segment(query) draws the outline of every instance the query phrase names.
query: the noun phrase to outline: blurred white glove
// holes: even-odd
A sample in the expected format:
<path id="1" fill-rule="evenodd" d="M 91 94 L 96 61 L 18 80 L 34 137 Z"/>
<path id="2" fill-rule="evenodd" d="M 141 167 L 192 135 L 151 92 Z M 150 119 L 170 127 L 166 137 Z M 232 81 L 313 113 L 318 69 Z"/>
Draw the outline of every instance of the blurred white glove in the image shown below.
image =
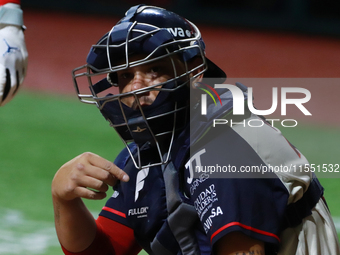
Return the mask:
<path id="1" fill-rule="evenodd" d="M 23 30 L 22 11 L 19 5 L 10 3 L 0 7 L 0 106 L 4 105 L 12 99 L 15 95 L 23 81 L 26 75 L 27 67 L 27 61 L 28 55 L 25 43 Z"/>

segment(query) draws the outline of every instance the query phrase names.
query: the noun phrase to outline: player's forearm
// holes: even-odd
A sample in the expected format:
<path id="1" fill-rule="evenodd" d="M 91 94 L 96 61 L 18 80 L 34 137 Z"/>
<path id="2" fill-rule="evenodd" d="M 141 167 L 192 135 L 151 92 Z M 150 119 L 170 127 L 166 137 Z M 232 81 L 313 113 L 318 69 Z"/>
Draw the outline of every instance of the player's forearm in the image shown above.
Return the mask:
<path id="1" fill-rule="evenodd" d="M 53 198 L 56 231 L 60 242 L 63 247 L 69 251 L 74 252 L 79 252 L 85 250 L 93 241 L 95 237 L 96 233 L 96 225 L 95 220 L 92 215 L 88 210 L 82 200 L 79 198 L 69 201 L 64 201 L 54 197 Z"/>

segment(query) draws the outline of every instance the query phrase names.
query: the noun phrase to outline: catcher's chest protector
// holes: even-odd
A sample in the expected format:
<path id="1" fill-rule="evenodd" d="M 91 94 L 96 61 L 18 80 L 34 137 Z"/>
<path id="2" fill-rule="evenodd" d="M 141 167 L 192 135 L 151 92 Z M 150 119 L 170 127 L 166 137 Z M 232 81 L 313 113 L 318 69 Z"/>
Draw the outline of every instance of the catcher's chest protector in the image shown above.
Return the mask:
<path id="1" fill-rule="evenodd" d="M 195 207 L 184 202 L 185 197 L 180 190 L 179 177 L 177 172 L 172 162 L 171 162 L 163 167 L 163 173 L 165 185 L 166 199 L 167 208 L 169 215 L 163 225 L 161 231 L 160 230 L 151 244 L 151 249 L 156 254 L 174 254 L 166 248 L 161 242 L 161 238 L 159 238 L 162 234 L 162 230 L 169 231 L 173 234 L 178 244 L 183 255 L 200 255 L 200 250 L 195 238 L 193 225 L 197 223 L 198 217 Z"/>

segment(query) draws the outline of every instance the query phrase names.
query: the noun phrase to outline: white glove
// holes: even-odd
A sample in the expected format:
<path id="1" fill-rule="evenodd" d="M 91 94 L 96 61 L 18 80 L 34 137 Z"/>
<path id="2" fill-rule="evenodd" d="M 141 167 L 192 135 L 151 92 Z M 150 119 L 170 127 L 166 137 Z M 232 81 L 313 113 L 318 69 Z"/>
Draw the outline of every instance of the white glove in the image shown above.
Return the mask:
<path id="1" fill-rule="evenodd" d="M 0 7 L 0 106 L 4 105 L 14 97 L 20 86 L 23 82 L 27 69 L 27 61 L 28 55 L 25 43 L 24 35 L 23 31 L 22 12 L 19 5 L 10 3 Z"/>

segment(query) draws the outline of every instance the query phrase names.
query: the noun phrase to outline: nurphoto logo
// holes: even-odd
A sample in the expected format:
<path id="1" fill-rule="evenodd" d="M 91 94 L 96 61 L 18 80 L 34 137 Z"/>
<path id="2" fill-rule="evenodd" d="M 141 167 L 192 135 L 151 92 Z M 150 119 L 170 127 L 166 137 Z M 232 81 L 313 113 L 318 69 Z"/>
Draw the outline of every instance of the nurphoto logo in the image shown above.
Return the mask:
<path id="1" fill-rule="evenodd" d="M 214 87 L 201 83 L 199 84 L 206 86 L 206 88 L 198 87 L 207 93 L 201 95 L 201 115 L 207 115 L 207 95 L 209 95 L 213 99 L 215 106 L 217 105 L 214 94 L 218 99 L 222 107 L 222 101 L 219 94 L 217 93 L 216 89 L 228 89 L 232 95 L 233 115 L 245 115 L 245 101 L 250 112 L 256 115 L 266 116 L 272 114 L 277 110 L 279 105 L 278 100 L 278 88 L 273 86 L 272 90 L 271 107 L 268 109 L 256 109 L 253 104 L 253 87 L 248 87 L 246 92 L 247 96 L 245 99 L 245 93 L 241 88 L 235 85 L 227 84 L 215 84 Z M 287 105 L 293 105 L 306 116 L 310 116 L 312 115 L 304 105 L 305 103 L 309 102 L 311 98 L 311 94 L 309 90 L 301 87 L 281 87 L 280 90 L 280 112 L 281 116 L 287 116 Z M 275 121 L 280 121 L 282 126 L 287 127 L 294 127 L 299 123 L 294 119 L 267 119 L 273 127 Z M 228 123 L 232 125 L 232 120 L 220 119 L 214 119 L 214 126 L 221 124 L 226 124 Z M 288 98 L 289 93 L 301 94 L 301 98 Z M 249 126 L 254 127 L 261 127 L 264 123 L 260 123 L 256 124 L 252 123 L 248 123 Z M 245 124 L 245 122 L 234 122 L 234 124 Z M 294 123 L 293 125 L 287 125 L 288 121 Z M 208 89 L 209 89 L 213 92 L 211 93 Z"/>

